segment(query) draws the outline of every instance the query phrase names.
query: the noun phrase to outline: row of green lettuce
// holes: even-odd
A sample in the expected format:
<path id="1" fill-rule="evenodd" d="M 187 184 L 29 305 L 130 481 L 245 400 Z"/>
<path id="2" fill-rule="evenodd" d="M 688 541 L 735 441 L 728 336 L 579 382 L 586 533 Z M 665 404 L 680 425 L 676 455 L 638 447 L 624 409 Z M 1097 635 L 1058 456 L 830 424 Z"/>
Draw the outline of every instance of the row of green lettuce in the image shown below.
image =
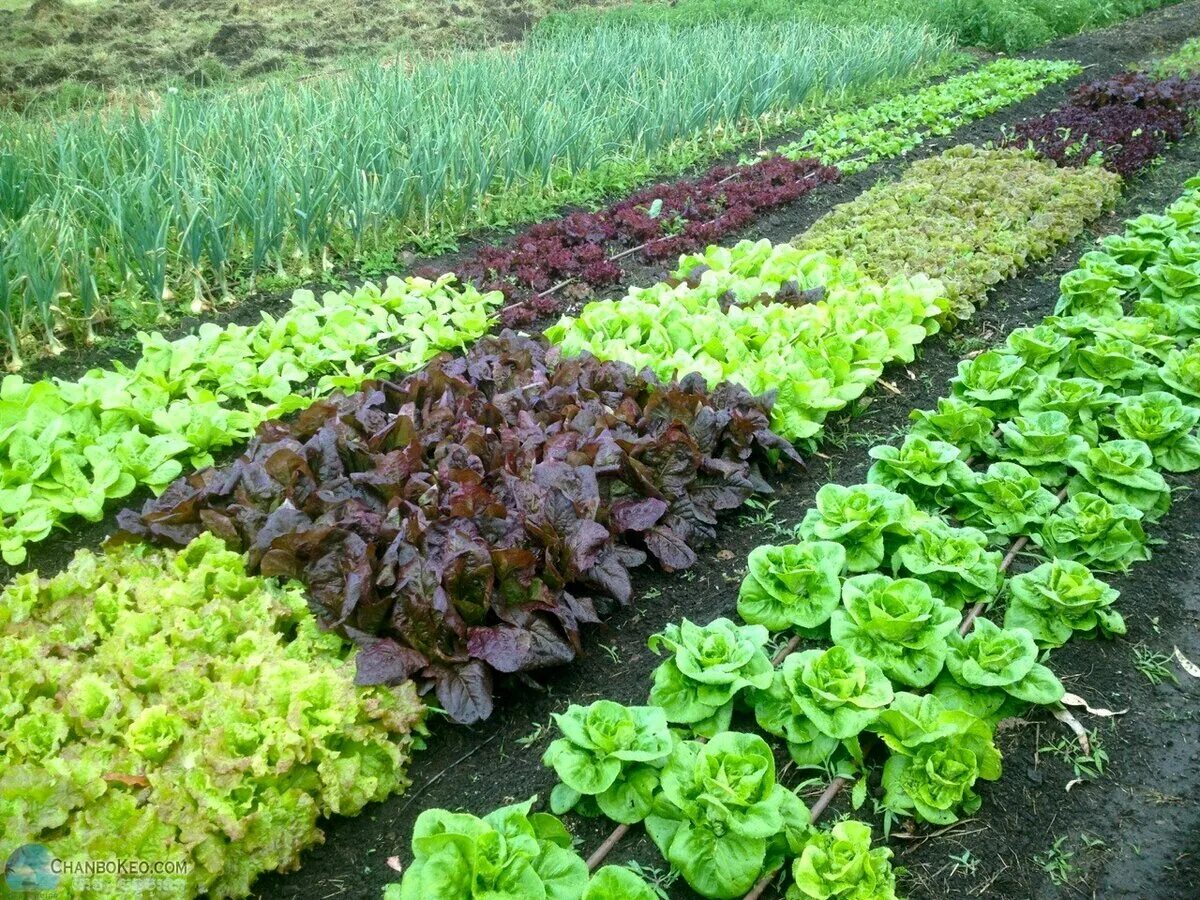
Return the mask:
<path id="1" fill-rule="evenodd" d="M 389 279 L 383 291 L 369 284 L 353 292 L 327 293 L 319 302 L 306 290 L 294 294 L 290 311 L 251 327 L 203 325 L 196 334 L 169 342 L 159 334 L 139 334 L 141 353 L 134 366 L 92 371 L 76 381 L 53 379 L 31 382 L 9 375 L 0 387 L 0 553 L 10 566 L 24 562 L 27 544 L 39 542 L 77 516 L 93 521 L 101 518 L 107 501 L 127 496 L 139 485 L 158 491 L 185 470 L 211 464 L 214 454 L 241 444 L 263 419 L 296 409 L 334 388 L 355 388 L 364 378 L 415 369 L 436 351 L 460 348 L 485 332 L 501 297 L 458 286 L 450 274 L 433 283 L 420 279 Z M 961 122 L 982 116 L 1079 71 L 1072 62 L 998 60 L 977 71 L 849 114 L 834 116 L 805 138 L 822 157 L 842 162 L 852 155 L 872 160 L 914 147 L 928 134 L 943 134 Z"/>
<path id="2" fill-rule="evenodd" d="M 879 266 L 848 263 L 845 250 L 870 235 L 839 231 L 839 248 L 827 254 L 796 245 L 749 241 L 683 258 L 673 281 L 631 290 L 619 301 L 590 303 L 575 317 L 565 317 L 545 333 L 569 355 L 584 353 L 650 368 L 666 379 L 697 371 L 713 382 L 734 380 L 756 393 L 776 392 L 771 427 L 790 441 L 816 438 L 828 414 L 854 403 L 892 361 L 913 362 L 917 346 L 944 323 L 951 324 L 982 300 L 984 290 L 1073 238 L 1115 200 L 1121 180 L 1100 168 L 1064 169 L 1013 151 L 980 150 L 966 145 L 913 165 L 899 181 L 885 186 L 902 194 L 925 197 L 940 190 L 970 199 L 964 205 L 929 203 L 925 218 L 898 219 L 896 241 L 927 265 L 924 274 L 886 276 Z M 838 219 L 850 202 L 834 209 L 825 219 Z M 817 234 L 831 234 L 823 219 L 813 229 Z M 936 215 L 937 228 L 926 227 Z"/>
<path id="3" fill-rule="evenodd" d="M 425 706 L 412 686 L 358 688 L 351 644 L 317 626 L 300 587 L 246 574 L 241 555 L 226 550 L 218 539 L 206 534 L 178 553 L 133 544 L 99 553 L 80 552 L 65 571 L 45 581 L 32 574 L 19 576 L 0 595 L 0 838 L 0 857 L 7 859 L 22 845 L 40 844 L 59 860 L 129 859 L 172 866 L 155 896 L 246 896 L 255 877 L 263 871 L 296 868 L 301 851 L 322 839 L 318 820 L 333 814 L 349 815 L 406 787 L 410 752 L 423 744 Z M 134 888 L 125 876 L 87 878 L 67 874 L 58 887 L 64 896 L 127 897 Z"/>
<path id="4" fill-rule="evenodd" d="M 308 406 L 314 398 L 340 388 L 356 389 L 363 379 L 413 370 L 440 351 L 461 349 L 488 331 L 500 294 L 483 294 L 446 276 L 436 280 L 390 278 L 382 290 L 370 283 L 352 292 L 330 292 L 318 301 L 308 290 L 294 293 L 289 309 L 277 318 L 265 314 L 256 326 L 202 324 L 196 333 L 169 342 L 160 333 L 140 334 L 140 356 L 134 365 L 92 370 L 74 382 L 60 379 L 27 382 L 13 374 L 0 383 L 0 551 L 10 566 L 24 562 L 27 544 L 42 540 L 74 517 L 99 521 L 109 500 L 126 497 L 140 486 L 159 492 L 184 471 L 211 465 L 215 456 L 244 442 L 262 421 Z"/>
<path id="5" fill-rule="evenodd" d="M 884 814 L 946 826 L 981 808 L 978 784 L 1002 774 L 993 732 L 1000 719 L 1061 700 L 1064 687 L 1044 663 L 1069 638 L 1124 634 L 1115 591 L 1092 571 L 1121 571 L 1149 557 L 1143 525 L 1166 514 L 1171 492 L 1162 474 L 1200 469 L 1200 178 L 1164 214 L 1137 217 L 1065 276 L 1055 316 L 1012 333 L 1002 347 L 965 361 L 937 410 L 913 412 L 913 429 L 900 447 L 877 446 L 866 484 L 824 486 L 796 531 L 797 543 L 753 550 L 737 606 L 745 625 L 723 618 L 701 627 L 686 620 L 651 638 L 650 648 L 668 656 L 655 672 L 647 706 L 628 707 L 604 700 L 554 716 L 559 732 L 542 759 L 560 779 L 549 797 L 554 812 L 601 815 L 621 824 L 641 823 L 669 863 L 704 897 L 736 898 L 793 857 L 791 898 L 895 897 L 896 886 L 887 848 L 871 849 L 870 827 L 850 820 L 816 832 L 800 799 L 777 782 L 774 752 L 759 734 L 731 730 L 736 716 L 751 715 L 761 730 L 784 739 L 794 764 L 855 780 L 853 806 L 866 799 L 873 740 L 888 751 L 881 773 Z M 427 810 L 413 833 L 414 862 L 390 897 L 520 896 L 500 877 L 510 856 L 489 854 L 492 843 L 449 822 L 442 810 Z M 1029 536 L 1047 560 L 1006 580 L 1001 550 L 1017 535 Z M 784 655 L 778 668 L 768 654 L 772 632 L 796 635 L 810 648 Z M 1003 597 L 1003 624 L 962 614 L 968 605 L 997 606 Z"/>

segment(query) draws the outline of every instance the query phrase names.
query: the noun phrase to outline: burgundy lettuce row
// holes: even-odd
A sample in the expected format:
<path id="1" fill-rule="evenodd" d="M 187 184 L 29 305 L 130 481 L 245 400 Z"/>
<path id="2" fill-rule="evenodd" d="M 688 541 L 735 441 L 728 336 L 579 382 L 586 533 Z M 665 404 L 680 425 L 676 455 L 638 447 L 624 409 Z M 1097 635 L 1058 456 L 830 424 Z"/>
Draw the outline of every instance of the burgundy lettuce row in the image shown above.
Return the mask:
<path id="1" fill-rule="evenodd" d="M 479 343 L 464 357 L 442 356 L 399 383 L 371 382 L 357 393 L 321 400 L 292 419 L 265 422 L 242 457 L 226 467 L 206 469 L 174 482 L 161 497 L 120 513 L 118 540 L 136 537 L 181 547 L 206 530 L 246 553 L 253 572 L 301 580 L 319 620 L 365 647 L 358 657 L 359 684 L 397 683 L 414 678 L 457 721 L 471 723 L 491 714 L 493 676 L 565 663 L 580 650 L 580 628 L 631 596 L 630 570 L 651 556 L 668 572 L 694 564 L 696 547 L 713 538 L 718 513 L 739 506 L 754 493 L 771 491 L 758 470 L 765 460 L 800 462 L 792 446 L 769 430 L 770 398 L 755 398 L 738 385 L 722 384 L 710 393 L 698 375 L 665 385 L 648 372 L 586 356 L 564 360 L 543 341 L 507 332 Z"/>
<path id="2" fill-rule="evenodd" d="M 578 212 L 528 228 L 502 245 L 487 246 L 456 266 L 456 275 L 486 291 L 503 291 L 509 305 L 502 314 L 505 325 L 518 326 L 559 311 L 565 296 L 584 296 L 622 279 L 625 273 L 615 256 L 633 248 L 641 248 L 628 255 L 647 261 L 674 259 L 684 253 L 697 251 L 750 224 L 762 211 L 792 202 L 819 185 L 837 181 L 841 172 L 814 159 L 789 160 L 778 156 L 747 165 L 717 166 L 699 178 L 653 185 L 599 212 Z M 574 279 L 571 292 L 543 296 L 544 292 L 567 279 Z M 418 274 L 441 274 L 428 268 Z"/>
<path id="3" fill-rule="evenodd" d="M 1063 165 L 1089 165 L 1098 155 L 1105 167 L 1125 177 L 1140 171 L 1161 155 L 1167 145 L 1181 139 L 1191 127 L 1194 116 L 1200 109 L 1200 77 L 1182 78 L 1175 76 L 1159 79 L 1140 72 L 1125 72 L 1108 79 L 1087 84 L 1078 88 L 1064 105 L 1042 116 L 1019 123 L 1005 141 L 1008 146 L 1032 146 L 1038 153 Z"/>

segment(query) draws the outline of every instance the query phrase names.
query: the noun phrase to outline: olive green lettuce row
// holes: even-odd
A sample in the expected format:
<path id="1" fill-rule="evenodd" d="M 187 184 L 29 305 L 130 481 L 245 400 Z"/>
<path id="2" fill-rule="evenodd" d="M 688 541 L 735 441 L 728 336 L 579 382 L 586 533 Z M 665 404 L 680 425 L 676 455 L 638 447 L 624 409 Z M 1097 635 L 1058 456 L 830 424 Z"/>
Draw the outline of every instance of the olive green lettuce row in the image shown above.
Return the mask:
<path id="1" fill-rule="evenodd" d="M 22 574 L 0 594 L 0 839 L 0 858 L 8 859 L 22 845 L 41 844 L 59 861 L 132 860 L 171 865 L 139 888 L 140 876 L 62 874 L 55 896 L 129 897 L 247 896 L 253 879 L 263 871 L 296 868 L 302 850 L 323 839 L 317 822 L 330 814 L 350 815 L 408 786 L 407 762 L 423 735 L 425 707 L 412 686 L 358 688 L 351 644 L 318 628 L 299 586 L 247 575 L 240 555 L 224 549 L 219 539 L 206 534 L 178 553 L 133 544 L 99 553 L 80 552 L 66 570 L 48 581 Z"/>
<path id="2" fill-rule="evenodd" d="M 949 292 L 953 317 L 966 318 L 985 301 L 986 291 L 1078 236 L 1086 225 L 1114 203 L 1122 185 L 1119 177 L 1096 167 L 1062 168 L 1018 150 L 986 150 L 964 145 L 910 165 L 896 181 L 882 181 L 858 197 L 833 209 L 792 242 L 804 251 L 823 251 L 854 260 L 868 275 L 881 279 L 919 273 L 942 280 Z"/>

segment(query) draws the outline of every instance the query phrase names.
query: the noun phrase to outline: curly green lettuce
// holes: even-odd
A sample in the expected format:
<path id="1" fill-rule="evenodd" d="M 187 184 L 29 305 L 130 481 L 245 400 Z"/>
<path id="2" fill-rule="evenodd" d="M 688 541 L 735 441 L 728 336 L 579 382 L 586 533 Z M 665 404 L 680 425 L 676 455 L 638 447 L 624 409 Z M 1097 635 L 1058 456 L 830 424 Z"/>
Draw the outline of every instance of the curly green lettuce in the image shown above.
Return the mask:
<path id="1" fill-rule="evenodd" d="M 1072 433 L 1070 421 L 1066 413 L 1055 410 L 1034 413 L 1027 416 L 1019 416 L 998 425 L 1002 435 L 1001 458 L 1019 464 L 1047 486 L 1058 487 L 1066 480 L 1068 472 L 1067 460 L 1086 450 L 1089 444 L 1079 435 Z"/>
<path id="2" fill-rule="evenodd" d="M 1108 411 L 1117 399 L 1117 395 L 1110 393 L 1104 384 L 1087 377 L 1044 379 L 1031 392 L 1019 401 L 1019 413 L 1026 418 L 1025 424 L 1034 424 L 1041 435 L 1051 434 L 1054 424 L 1062 424 L 1069 433 L 1083 439 L 1088 444 L 1097 443 L 1099 434 L 1098 418 Z M 1065 424 L 1059 419 L 1034 419 L 1038 413 L 1055 412 L 1063 414 L 1066 418 Z M 1030 464 L 1022 462 L 1028 468 Z"/>
<path id="3" fill-rule="evenodd" d="M 244 897 L 258 873 L 298 866 L 301 851 L 322 839 L 318 821 L 329 814 L 350 815 L 407 787 L 406 764 L 422 729 L 424 707 L 412 686 L 356 688 L 354 651 L 342 639 L 317 627 L 299 587 L 247 575 L 242 557 L 208 534 L 175 553 L 130 544 L 95 553 L 80 551 L 65 571 L 48 580 L 21 574 L 0 595 L 0 812 L 0 857 L 27 843 L 43 843 L 59 858 L 131 857 L 188 864 L 181 893 Z"/>

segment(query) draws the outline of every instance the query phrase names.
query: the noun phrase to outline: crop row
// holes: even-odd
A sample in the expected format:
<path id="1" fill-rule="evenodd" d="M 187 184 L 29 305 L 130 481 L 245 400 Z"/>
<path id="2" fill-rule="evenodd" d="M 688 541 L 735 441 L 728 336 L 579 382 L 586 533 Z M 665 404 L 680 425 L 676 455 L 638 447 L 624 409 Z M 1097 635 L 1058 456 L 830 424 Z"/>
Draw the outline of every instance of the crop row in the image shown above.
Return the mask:
<path id="1" fill-rule="evenodd" d="M 501 290 L 509 303 L 502 314 L 505 324 L 517 326 L 562 309 L 564 299 L 585 296 L 623 278 L 622 259 L 662 260 L 699 250 L 746 226 L 767 209 L 787 203 L 838 177 L 838 170 L 855 171 L 880 158 L 897 155 L 921 143 L 929 134 L 946 134 L 964 122 L 980 118 L 1079 72 L 1078 65 L 1069 62 L 1000 60 L 971 73 L 858 110 L 830 116 L 800 141 L 759 162 L 714 167 L 698 178 L 653 185 L 597 212 L 579 212 L 528 228 L 502 244 L 485 246 L 457 264 L 457 275 L 484 290 Z M 435 269 L 420 272 L 436 278 Z"/>
<path id="2" fill-rule="evenodd" d="M 898 156 L 918 146 L 930 137 L 948 134 L 962 125 L 989 115 L 1029 97 L 1049 85 L 1068 79 L 1082 71 L 1077 63 L 1069 61 L 999 59 L 977 70 L 910 93 L 899 95 L 862 108 L 836 113 L 797 140 L 772 151 L 791 159 L 813 155 L 827 165 L 835 165 L 846 174 L 862 170 L 878 160 Z"/>
<path id="3" fill-rule="evenodd" d="M 0 854 L 7 858 L 21 845 L 40 843 L 59 859 L 130 859 L 181 866 L 169 880 L 171 896 L 245 896 L 259 872 L 298 865 L 300 851 L 322 838 L 317 819 L 334 813 L 349 815 L 407 786 L 407 760 L 421 734 L 425 707 L 411 684 L 363 689 L 354 684 L 350 644 L 316 627 L 300 588 L 246 575 L 242 558 L 206 535 L 178 553 L 135 546 L 77 555 L 67 570 L 47 581 L 23 574 L 0 593 Z M 98 877 L 87 890 L 74 875 L 70 893 L 95 897 L 129 896 L 130 880 Z"/>
<path id="4" fill-rule="evenodd" d="M 110 314 L 112 298 L 153 318 L 171 292 L 198 305 L 228 295 L 232 283 L 249 292 L 259 272 L 311 274 L 338 261 L 359 268 L 392 267 L 399 245 L 437 248 L 467 228 L 527 221 L 566 203 L 593 198 L 657 167 L 726 147 L 732 135 L 755 140 L 761 123 L 878 93 L 891 83 L 941 69 L 951 58 L 945 38 L 906 24 L 865 29 L 795 22 L 778 28 L 731 22 L 696 31 L 685 45 L 663 29 L 605 30 L 501 50 L 421 61 L 407 67 L 367 66 L 345 77 L 215 96 L 168 95 L 160 108 L 78 115 L 61 121 L 0 121 L 0 337 L 15 356 L 20 336 L 37 331 L 52 352 L 64 331 L 85 337 L 88 323 Z"/>
<path id="5" fill-rule="evenodd" d="M 886 278 L 898 273 L 935 276 L 947 286 L 953 318 L 967 318 L 983 300 L 988 289 L 1072 239 L 1120 193 L 1120 178 L 1098 167 L 1065 169 L 1015 150 L 981 150 L 965 144 L 940 155 L 915 162 L 895 182 L 881 182 L 851 201 L 837 206 L 793 241 L 798 248 L 848 257 L 874 278 Z"/>
<path id="6" fill-rule="evenodd" d="M 1082 166 L 1098 164 L 1127 177 L 1144 168 L 1160 156 L 1165 146 L 1180 139 L 1190 130 L 1200 106 L 1200 75 L 1188 74 L 1157 78 L 1142 72 L 1126 72 L 1105 81 L 1083 85 L 1074 92 L 1066 104 L 1042 116 L 1019 123 L 1004 142 L 1010 146 L 1031 147 L 1042 156 L 1064 165 Z"/>
<path id="7" fill-rule="evenodd" d="M 124 497 L 142 485 L 158 492 L 184 471 L 213 464 L 214 455 L 244 442 L 261 421 L 305 407 L 317 395 L 358 384 L 365 378 L 412 370 L 440 351 L 464 347 L 487 331 L 500 296 L 457 286 L 450 275 L 435 281 L 390 278 L 383 290 L 368 284 L 351 293 L 328 293 L 319 301 L 309 291 L 297 291 L 288 310 L 277 319 L 267 315 L 255 326 L 205 324 L 194 334 L 170 342 L 158 334 L 140 334 L 141 354 L 135 366 L 92 370 L 75 382 L 56 379 L 28 383 L 15 374 L 5 377 L 0 388 L 0 554 L 12 566 L 25 560 L 27 544 L 39 541 L 75 517 L 99 521 L 108 500 Z"/>
<path id="8" fill-rule="evenodd" d="M 854 780 L 853 806 L 864 804 L 875 746 L 888 751 L 882 774 L 884 820 L 903 817 L 945 826 L 980 808 L 979 782 L 1000 778 L 1001 760 L 993 735 L 1000 719 L 1062 700 L 1064 687 L 1044 664 L 1049 652 L 1072 638 L 1124 634 L 1116 593 L 1091 570 L 1121 570 L 1149 556 L 1142 524 L 1165 515 L 1172 493 L 1160 472 L 1200 469 L 1200 296 L 1175 289 L 1179 269 L 1194 277 L 1200 262 L 1200 177 L 1164 216 L 1141 215 L 1064 277 L 1057 315 L 1011 334 L 1003 347 L 965 361 L 937 410 L 913 412 L 913 430 L 900 447 L 877 446 L 867 484 L 824 486 L 796 531 L 797 543 L 753 550 L 737 604 L 745 625 L 721 618 L 703 627 L 684 621 L 651 638 L 650 648 L 668 656 L 655 672 L 647 706 L 626 707 L 604 700 L 554 716 L 559 733 L 542 758 L 560 779 L 550 796 L 554 811 L 606 816 L 624 828 L 639 823 L 692 888 L 705 897 L 758 896 L 767 879 L 793 857 L 791 898 L 842 896 L 896 897 L 888 849 L 871 849 L 869 827 L 842 821 L 825 833 L 811 828 L 832 795 L 828 790 L 810 814 L 796 796 L 777 782 L 773 751 L 759 734 L 730 730 L 738 716 L 751 716 L 761 730 L 785 740 L 794 764 L 839 775 L 834 785 Z M 470 897 L 492 886 L 469 856 L 436 856 L 418 837 L 447 814 L 429 809 L 414 830 L 414 864 L 401 884 L 400 896 L 441 897 L 440 882 L 471 883 Z M 1049 559 L 1006 580 L 1005 574 L 1026 538 L 1027 534 Z M 795 635 L 773 660 L 766 652 L 771 631 Z M 1007 596 L 1002 626 L 978 616 Z"/>
<path id="9" fill-rule="evenodd" d="M 872 23 L 902 20 L 923 24 L 954 37 L 958 45 L 1008 52 L 1022 51 L 1062 36 L 1114 23 L 1172 3 L 1178 0 L 975 0 L 861 0 L 850 7 L 839 0 L 676 0 L 668 5 L 651 0 L 638 0 L 606 9 L 582 6 L 550 14 L 534 28 L 534 38 L 618 23 L 627 27 L 656 25 L 687 29 L 736 18 L 758 23 L 778 23 L 799 19 L 822 18 L 840 21 L 851 15 L 856 23 Z"/>

